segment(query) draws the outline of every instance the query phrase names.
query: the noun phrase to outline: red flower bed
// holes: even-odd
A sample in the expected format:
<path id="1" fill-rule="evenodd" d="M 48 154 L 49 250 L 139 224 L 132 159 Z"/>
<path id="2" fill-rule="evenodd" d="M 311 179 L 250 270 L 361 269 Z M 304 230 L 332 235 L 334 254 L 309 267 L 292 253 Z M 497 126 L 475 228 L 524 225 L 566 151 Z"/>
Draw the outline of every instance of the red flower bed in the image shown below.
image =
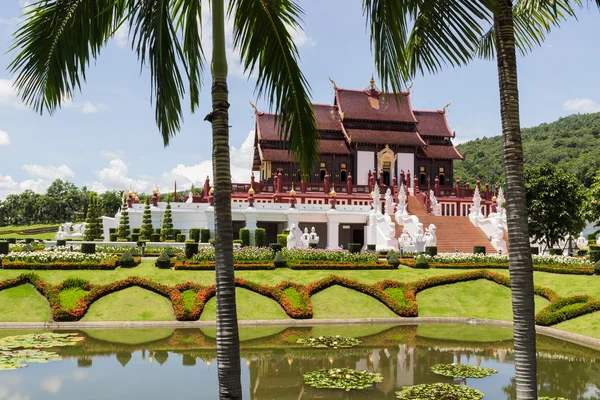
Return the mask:
<path id="1" fill-rule="evenodd" d="M 287 265 L 290 269 L 297 270 L 367 270 L 396 269 L 396 267 L 385 262 L 356 263 L 346 262 L 334 262 L 312 261 L 299 262 L 297 261 L 288 261 Z"/>
<path id="2" fill-rule="evenodd" d="M 534 271 L 562 274 L 585 275 L 594 275 L 593 266 L 568 266 L 546 265 L 533 265 Z M 447 263 L 429 262 L 429 268 L 448 269 L 508 269 L 508 264 L 487 264 L 483 265 L 479 263 Z M 414 258 L 403 258 L 399 261 L 404 265 L 414 268 L 415 264 Z"/>
<path id="3" fill-rule="evenodd" d="M 186 261 L 179 260 L 174 261 L 176 262 L 172 262 L 172 268 L 175 270 L 203 270 L 207 271 L 211 270 L 215 270 L 215 262 L 213 261 L 200 262 L 185 260 Z M 274 270 L 275 268 L 273 263 L 258 262 L 254 263 L 250 262 L 238 262 L 234 263 L 234 270 Z"/>

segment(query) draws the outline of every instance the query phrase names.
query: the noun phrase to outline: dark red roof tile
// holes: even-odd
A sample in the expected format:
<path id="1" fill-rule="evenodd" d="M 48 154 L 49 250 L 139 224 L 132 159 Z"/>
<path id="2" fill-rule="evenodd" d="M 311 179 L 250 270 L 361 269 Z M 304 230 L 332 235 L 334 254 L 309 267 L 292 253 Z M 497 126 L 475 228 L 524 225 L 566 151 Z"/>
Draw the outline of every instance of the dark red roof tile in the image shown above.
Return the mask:
<path id="1" fill-rule="evenodd" d="M 463 158 L 458 151 L 453 145 L 429 145 L 423 148 L 423 153 L 424 151 L 425 156 L 434 159 L 463 159 Z"/>
<path id="2" fill-rule="evenodd" d="M 406 146 L 424 146 L 425 142 L 421 138 L 417 132 L 386 131 L 382 130 L 369 130 L 347 129 L 346 131 L 352 142 L 368 144 L 383 144 Z"/>
<path id="3" fill-rule="evenodd" d="M 412 110 L 409 95 L 405 93 L 401 94 L 397 101 L 393 94 L 385 95 L 380 93 L 373 98 L 368 91 L 358 91 L 339 89 L 336 92 L 336 101 L 345 119 L 400 122 L 413 123 L 417 122 Z"/>
<path id="4" fill-rule="evenodd" d="M 342 130 L 340 117 L 337 106 L 325 105 L 313 105 L 315 110 L 315 115 L 318 129 L 325 131 L 340 131 Z"/>
<path id="5" fill-rule="evenodd" d="M 438 137 L 452 137 L 454 136 L 450 129 L 445 116 L 445 113 L 441 111 L 421 111 L 415 110 L 414 114 L 418 121 L 417 128 L 421 136 Z"/>
<path id="6" fill-rule="evenodd" d="M 349 155 L 350 151 L 344 141 L 340 140 L 319 140 L 319 153 L 322 154 Z M 276 149 L 262 149 L 259 144 L 259 152 L 261 155 L 261 161 L 288 162 L 294 162 L 293 154 L 288 153 L 288 150 Z"/>

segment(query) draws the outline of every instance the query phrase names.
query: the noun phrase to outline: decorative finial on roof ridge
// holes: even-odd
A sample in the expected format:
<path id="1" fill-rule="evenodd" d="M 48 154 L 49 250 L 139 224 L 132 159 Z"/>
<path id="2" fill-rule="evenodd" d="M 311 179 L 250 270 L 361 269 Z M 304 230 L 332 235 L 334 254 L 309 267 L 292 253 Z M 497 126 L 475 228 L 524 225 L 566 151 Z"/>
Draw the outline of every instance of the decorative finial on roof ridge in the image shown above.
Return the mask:
<path id="1" fill-rule="evenodd" d="M 406 93 L 410 95 L 411 94 L 411 90 L 414 84 L 414 81 L 412 81 L 408 87 Z"/>
<path id="2" fill-rule="evenodd" d="M 453 102 L 448 102 L 444 107 L 442 111 L 443 114 L 445 114 L 447 110 L 450 106 L 452 103 Z"/>
<path id="3" fill-rule="evenodd" d="M 260 113 L 255 105 L 255 104 L 252 103 L 252 101 L 249 101 L 250 104 L 254 111 L 255 116 L 256 115 L 259 115 Z"/>
<path id="4" fill-rule="evenodd" d="M 330 77 L 328 77 L 329 80 L 333 85 L 334 90 L 337 90 L 338 88 L 334 80 Z"/>
<path id="5" fill-rule="evenodd" d="M 375 84 L 374 75 L 373 73 L 370 81 L 370 89 L 373 90 L 375 89 Z"/>

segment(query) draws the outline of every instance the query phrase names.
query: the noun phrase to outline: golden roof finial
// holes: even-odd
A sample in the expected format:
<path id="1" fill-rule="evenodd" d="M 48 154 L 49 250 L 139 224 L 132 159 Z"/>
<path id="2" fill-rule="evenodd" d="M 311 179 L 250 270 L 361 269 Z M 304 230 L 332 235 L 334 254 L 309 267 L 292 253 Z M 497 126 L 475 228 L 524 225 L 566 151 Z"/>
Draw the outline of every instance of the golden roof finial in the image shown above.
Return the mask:
<path id="1" fill-rule="evenodd" d="M 248 195 L 254 195 L 255 193 L 255 191 L 251 185 L 248 191 Z"/>
<path id="2" fill-rule="evenodd" d="M 211 187 L 209 191 L 209 195 L 212 196 L 214 192 L 214 187 Z"/>
<path id="3" fill-rule="evenodd" d="M 331 198 L 332 197 L 336 197 L 337 193 L 336 193 L 334 188 L 332 185 L 332 188 L 329 194 Z"/>
<path id="4" fill-rule="evenodd" d="M 256 106 L 254 106 L 256 105 L 251 102 L 253 101 L 249 101 L 250 104 L 254 111 L 254 114 L 257 115 L 259 114 L 259 112 Z"/>
<path id="5" fill-rule="evenodd" d="M 407 93 L 410 95 L 412 87 L 413 87 L 414 83 L 414 81 L 412 81 L 408 87 L 407 89 Z"/>
<path id="6" fill-rule="evenodd" d="M 294 188 L 294 184 L 292 181 L 292 186 L 290 192 L 289 190 L 289 194 L 292 196 L 295 196 L 296 194 L 296 192 Z"/>
<path id="7" fill-rule="evenodd" d="M 444 107 L 442 112 L 445 114 L 447 110 L 452 103 L 453 102 L 448 102 Z"/>
<path id="8" fill-rule="evenodd" d="M 375 84 L 374 75 L 373 73 L 370 81 L 370 86 L 371 90 L 374 90 L 375 88 Z"/>
<path id="9" fill-rule="evenodd" d="M 334 90 L 337 90 L 337 86 L 334 80 L 330 77 L 328 77 L 329 80 L 333 85 Z"/>

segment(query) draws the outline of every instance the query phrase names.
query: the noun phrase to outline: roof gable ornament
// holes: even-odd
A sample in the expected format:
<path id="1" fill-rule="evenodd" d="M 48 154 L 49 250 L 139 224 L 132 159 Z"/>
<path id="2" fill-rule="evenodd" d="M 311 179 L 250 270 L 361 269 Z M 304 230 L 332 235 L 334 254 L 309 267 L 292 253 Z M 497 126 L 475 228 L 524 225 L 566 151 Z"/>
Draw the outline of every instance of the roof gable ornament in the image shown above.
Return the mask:
<path id="1" fill-rule="evenodd" d="M 252 101 L 249 101 L 250 104 L 253 110 L 255 115 L 259 115 L 260 113 L 255 105 L 255 104 L 252 103 Z"/>
<path id="2" fill-rule="evenodd" d="M 330 77 L 328 77 L 329 81 L 332 83 L 334 91 L 335 90 L 339 89 L 338 88 L 334 80 Z"/>
<path id="3" fill-rule="evenodd" d="M 450 106 L 452 103 L 453 102 L 448 102 L 450 103 L 447 103 L 444 107 L 442 111 L 442 114 L 445 114 L 447 110 Z"/>
<path id="4" fill-rule="evenodd" d="M 414 81 L 412 81 L 408 87 L 406 92 L 409 96 L 411 94 L 411 90 L 414 84 Z"/>
<path id="5" fill-rule="evenodd" d="M 375 89 L 375 84 L 374 75 L 373 73 L 370 81 L 370 89 L 373 90 Z"/>

